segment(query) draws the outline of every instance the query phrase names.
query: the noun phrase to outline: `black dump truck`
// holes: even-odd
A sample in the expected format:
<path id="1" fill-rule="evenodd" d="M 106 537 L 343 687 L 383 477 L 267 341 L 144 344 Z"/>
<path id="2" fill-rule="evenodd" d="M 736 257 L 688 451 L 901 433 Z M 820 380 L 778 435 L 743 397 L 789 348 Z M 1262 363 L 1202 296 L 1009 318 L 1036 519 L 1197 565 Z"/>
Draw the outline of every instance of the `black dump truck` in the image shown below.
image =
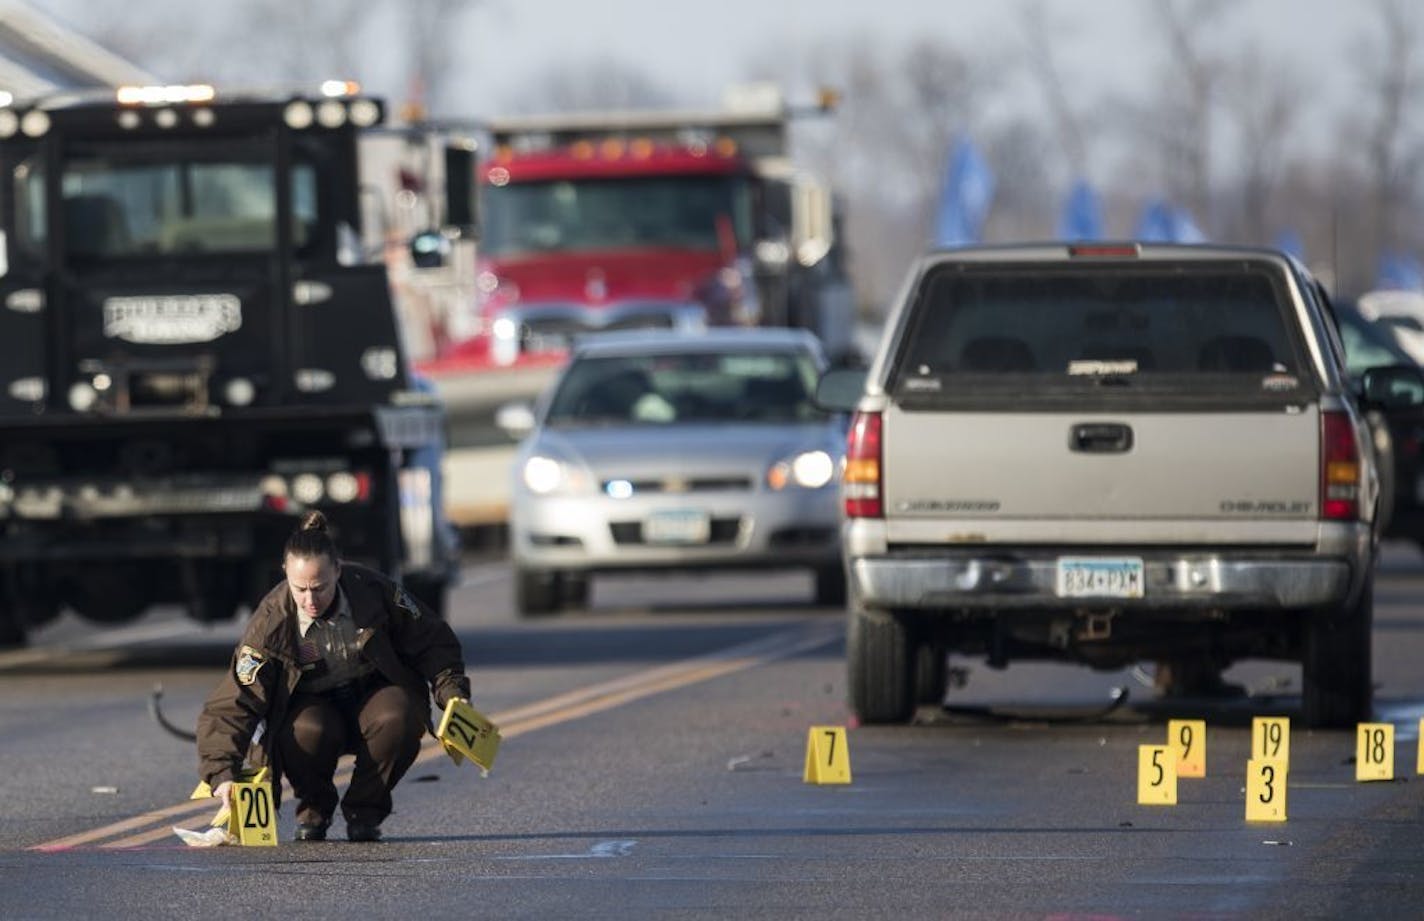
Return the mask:
<path id="1" fill-rule="evenodd" d="M 361 182 L 362 137 L 386 130 L 384 104 L 340 83 L 308 94 L 225 95 L 205 86 L 119 88 L 118 92 L 17 102 L 0 109 L 0 597 L 0 646 L 23 643 L 26 630 L 71 609 L 90 622 L 130 621 L 155 604 L 177 604 L 200 622 L 229 618 L 280 579 L 281 543 L 307 508 L 324 511 L 344 555 L 401 576 L 407 589 L 442 614 L 446 588 L 458 568 L 458 544 L 439 507 L 444 415 L 432 389 L 412 378 L 380 248 L 370 246 L 371 190 Z M 454 140 L 444 151 L 450 179 L 439 187 L 412 179 L 401 194 L 431 196 L 435 228 L 453 236 L 473 227 L 473 151 Z"/>

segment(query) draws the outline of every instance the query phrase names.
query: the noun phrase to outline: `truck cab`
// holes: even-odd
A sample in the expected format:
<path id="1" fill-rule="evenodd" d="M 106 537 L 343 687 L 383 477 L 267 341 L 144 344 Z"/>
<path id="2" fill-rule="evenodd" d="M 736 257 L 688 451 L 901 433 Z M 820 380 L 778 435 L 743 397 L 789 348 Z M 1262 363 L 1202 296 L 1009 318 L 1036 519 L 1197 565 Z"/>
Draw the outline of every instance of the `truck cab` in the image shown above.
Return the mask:
<path id="1" fill-rule="evenodd" d="M 0 641 L 14 642 L 67 606 L 96 623 L 127 621 L 154 604 L 179 603 L 200 621 L 224 618 L 257 599 L 280 575 L 280 543 L 306 508 L 323 509 L 345 554 L 391 572 L 438 611 L 456 560 L 437 507 L 439 467 L 427 459 L 444 435 L 440 402 L 413 381 L 383 262 L 364 246 L 359 138 L 384 122 L 384 105 L 347 83 L 329 83 L 309 94 L 226 94 L 207 86 L 139 87 L 13 103 L 0 115 L 0 493 Z"/>
<path id="2" fill-rule="evenodd" d="M 463 323 L 452 324 L 443 354 L 453 361 L 478 353 L 493 366 L 507 366 L 541 353 L 563 351 L 577 334 L 640 327 L 695 329 L 717 326 L 791 326 L 811 329 L 832 357 L 846 357 L 852 351 L 853 303 L 836 238 L 833 199 L 825 183 L 792 162 L 788 134 L 791 114 L 778 98 L 756 107 L 700 112 L 631 111 L 503 118 L 489 123 L 493 151 L 479 168 L 483 215 L 475 307 Z"/>

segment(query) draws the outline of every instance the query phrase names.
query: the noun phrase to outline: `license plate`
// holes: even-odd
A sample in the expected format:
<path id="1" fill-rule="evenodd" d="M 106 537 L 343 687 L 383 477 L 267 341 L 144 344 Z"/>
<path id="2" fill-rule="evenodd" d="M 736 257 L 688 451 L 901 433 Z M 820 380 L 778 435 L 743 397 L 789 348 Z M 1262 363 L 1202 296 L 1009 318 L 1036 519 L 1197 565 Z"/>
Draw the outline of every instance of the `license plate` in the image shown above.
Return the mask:
<path id="1" fill-rule="evenodd" d="M 699 544 L 708 542 L 710 535 L 710 518 L 707 513 L 693 510 L 670 510 L 650 514 L 643 524 L 643 536 L 646 543 L 677 544 Z"/>
<path id="2" fill-rule="evenodd" d="M 1056 594 L 1060 597 L 1073 597 L 1144 598 L 1144 567 L 1141 558 L 1065 558 L 1057 559 Z"/>
<path id="3" fill-rule="evenodd" d="M 529 335 L 525 340 L 523 346 L 524 351 L 534 353 L 555 352 L 568 350 L 571 336 L 561 333 L 546 332 Z"/>

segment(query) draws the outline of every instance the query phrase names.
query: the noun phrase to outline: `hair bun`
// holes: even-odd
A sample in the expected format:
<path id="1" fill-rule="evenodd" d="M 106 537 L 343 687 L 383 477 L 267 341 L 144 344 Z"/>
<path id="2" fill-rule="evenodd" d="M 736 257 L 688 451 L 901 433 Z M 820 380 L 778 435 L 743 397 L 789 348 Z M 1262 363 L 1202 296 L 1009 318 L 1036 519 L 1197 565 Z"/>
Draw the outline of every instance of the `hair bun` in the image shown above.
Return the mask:
<path id="1" fill-rule="evenodd" d="M 304 531 L 311 530 L 325 532 L 327 531 L 327 520 L 325 515 L 319 510 L 311 510 L 303 518 L 299 530 Z"/>

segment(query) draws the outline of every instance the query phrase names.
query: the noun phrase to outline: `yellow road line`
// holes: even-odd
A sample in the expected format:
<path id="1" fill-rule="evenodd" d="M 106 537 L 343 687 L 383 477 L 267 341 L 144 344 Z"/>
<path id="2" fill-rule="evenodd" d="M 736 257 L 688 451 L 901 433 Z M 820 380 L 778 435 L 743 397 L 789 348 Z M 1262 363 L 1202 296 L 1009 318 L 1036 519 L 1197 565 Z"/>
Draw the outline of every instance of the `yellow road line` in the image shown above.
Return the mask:
<path id="1" fill-rule="evenodd" d="M 187 802 L 155 811 L 143 813 L 128 819 L 94 830 L 77 834 L 32 846 L 28 850 L 42 851 L 63 850 L 103 838 L 138 827 L 145 826 L 154 821 L 166 820 L 213 807 L 209 800 L 200 800 Z"/>
<path id="2" fill-rule="evenodd" d="M 506 739 L 610 709 L 654 695 L 762 665 L 825 645 L 839 636 L 839 625 L 817 624 L 811 627 L 785 632 L 723 650 L 595 684 L 490 715 L 491 720 L 500 726 L 501 738 Z M 95 846 L 110 849 L 140 847 L 172 836 L 171 820 L 216 809 L 211 798 L 184 803 L 30 847 L 34 851 L 58 851 L 99 842 L 159 822 L 159 826 Z M 436 741 L 427 736 L 415 765 L 445 756 L 444 750 Z M 348 766 L 337 772 L 336 783 L 348 782 L 353 769 Z"/>

